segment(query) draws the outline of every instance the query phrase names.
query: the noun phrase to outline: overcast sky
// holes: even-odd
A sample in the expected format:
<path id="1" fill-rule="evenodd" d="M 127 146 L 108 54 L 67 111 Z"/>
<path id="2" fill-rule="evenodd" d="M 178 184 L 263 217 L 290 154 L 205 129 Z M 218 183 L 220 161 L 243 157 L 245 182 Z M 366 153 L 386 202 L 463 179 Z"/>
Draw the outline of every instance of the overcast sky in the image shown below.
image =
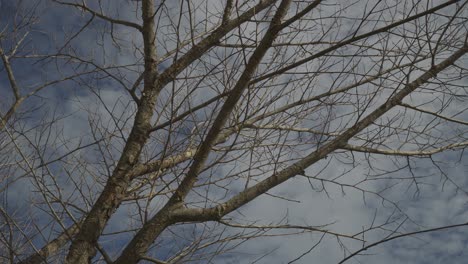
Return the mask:
<path id="1" fill-rule="evenodd" d="M 117 39 L 113 40 L 108 33 L 111 27 L 108 23 L 96 18 L 81 33 L 81 29 L 91 17 L 70 7 L 60 6 L 49 1 L 26 1 L 0 0 L 0 29 L 7 33 L 0 43 L 4 50 L 11 50 L 12 41 L 29 32 L 18 56 L 37 54 L 70 54 L 93 60 L 98 66 L 131 65 L 133 66 L 109 70 L 121 79 L 122 83 L 110 78 L 101 78 L 100 73 L 91 73 L 47 87 L 28 99 L 19 109 L 17 125 L 11 131 L 22 132 L 38 142 L 44 142 L 48 139 L 37 137 L 38 124 L 57 118 L 53 126 L 42 128 L 58 141 L 48 146 L 54 149 L 44 151 L 44 156 L 52 160 L 73 147 L 90 143 L 95 140 L 90 132 L 93 122 L 110 127 L 115 126 L 108 111 L 121 118 L 117 122 L 131 124 L 136 106 L 132 104 L 130 95 L 124 90 L 123 85 L 130 86 L 142 70 L 141 54 L 134 47 L 142 47 L 139 33 L 117 25 L 112 29 Z M 378 192 L 392 185 L 395 181 L 370 181 L 360 186 L 369 191 L 366 195 L 358 189 L 297 177 L 272 190 L 271 194 L 287 197 L 289 201 L 265 195 L 244 206 L 231 217 L 246 216 L 257 225 L 281 222 L 296 225 L 328 225 L 327 229 L 338 233 L 355 234 L 373 225 L 377 226 L 393 220 L 388 226 L 389 231 L 400 225 L 399 232 L 412 232 L 420 229 L 464 223 L 468 220 L 468 156 L 460 151 L 450 151 L 432 156 L 440 167 L 435 166 L 429 159 L 411 159 L 412 171 L 416 176 L 432 176 L 422 179 L 418 188 L 410 181 L 403 181 L 377 195 L 370 192 Z M 364 252 L 365 256 L 357 256 L 346 263 L 465 263 L 468 258 L 468 227 L 447 230 L 393 240 Z M 292 236 L 274 236 L 247 241 L 226 255 L 214 259 L 215 263 L 247 263 L 266 253 L 258 263 L 287 263 L 305 253 L 321 239 L 322 234 L 314 232 Z M 48 81 L 95 69 L 94 65 L 79 66 L 78 60 L 71 58 L 38 58 L 15 58 L 12 63 L 17 79 L 25 94 Z M 39 194 L 31 191 L 37 183 L 27 178 L 23 178 L 11 184 L 1 197 L 2 205 L 9 213 L 22 220 L 33 217 L 39 225 L 44 225 L 46 239 L 51 239 L 61 227 L 45 225 L 50 218 L 41 210 L 41 206 L 31 206 L 30 199 L 40 199 Z M 371 171 L 364 155 L 355 154 L 355 168 L 343 165 L 338 156 L 317 163 L 306 171 L 307 176 L 318 174 L 321 179 L 333 179 L 344 173 L 337 181 L 348 184 L 356 183 L 375 171 Z M 343 250 L 349 253 L 363 247 L 361 242 L 343 238 L 342 245 L 333 235 L 325 235 L 318 246 L 295 263 L 337 263 L 344 257 Z M 106 6 L 106 13 L 134 22 L 140 22 L 139 3 L 134 1 L 120 0 Z M 0 68 L 0 110 L 3 116 L 14 99 L 3 64 Z M 31 27 L 14 32 L 16 4 L 22 2 L 23 12 L 34 11 L 38 21 Z M 133 224 L 128 217 L 133 207 L 122 205 L 111 219 L 106 232 L 116 231 Z M 406 162 L 405 158 L 382 157 L 375 155 L 374 169 L 393 171 Z M 121 234 L 102 239 L 102 245 L 111 252 L 118 250 L 128 242 L 130 235 Z M 95 149 L 82 149 L 80 156 L 90 164 L 89 169 L 97 174 L 106 175 L 102 167 L 92 165 L 97 153 Z M 57 178 L 64 195 L 74 197 L 74 185 L 65 179 Z M 371 242 L 391 234 L 380 230 L 367 232 L 365 239 Z M 93 184 L 93 176 L 83 180 L 89 181 L 88 192 L 96 193 L 104 183 Z M 388 177 L 408 177 L 409 169 L 403 169 L 388 173 Z M 51 177 L 65 173 L 61 165 L 51 165 Z M 19 152 L 11 152 L 12 144 L 7 152 L 0 150 L 0 155 L 10 155 L 12 159 L 19 158 Z M 45 238 L 34 237 L 33 241 L 40 249 Z M 348 10 L 348 15 L 361 13 L 357 5 Z M 215 0 L 209 7 L 215 13 L 221 6 Z M 195 100 L 209 98 L 209 94 L 197 94 Z M 468 114 L 460 114 L 457 119 L 468 120 Z M 115 146 L 123 146 L 124 142 L 114 139 Z M 117 147 L 109 155 L 117 155 L 121 149 Z M 168 252 L 158 251 L 157 256 L 164 256 Z M 193 125 L 187 124 L 186 131 L 193 129 Z M 18 141 L 27 144 L 24 138 L 18 137 Z M 278 231 L 271 234 L 279 234 L 291 232 Z M 23 173 L 19 171 L 14 173 L 17 177 Z M 172 244 L 164 248 L 169 252 Z M 160 71 L 167 66 L 162 64 Z M 468 79 L 463 84 L 468 86 Z"/>

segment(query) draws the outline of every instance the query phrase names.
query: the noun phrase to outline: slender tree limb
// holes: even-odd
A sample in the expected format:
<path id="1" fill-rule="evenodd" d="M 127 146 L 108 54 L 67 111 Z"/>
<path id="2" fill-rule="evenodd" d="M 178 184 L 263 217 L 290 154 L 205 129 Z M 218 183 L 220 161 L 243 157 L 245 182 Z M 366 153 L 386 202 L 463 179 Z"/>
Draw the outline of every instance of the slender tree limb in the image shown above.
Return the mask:
<path id="1" fill-rule="evenodd" d="M 438 118 L 440 118 L 446 120 L 450 122 L 457 123 L 463 125 L 468 125 L 468 122 L 466 121 L 461 120 L 449 117 L 439 114 L 438 113 L 422 109 L 405 103 L 401 103 L 400 105 L 407 108 L 420 112 L 427 114 L 432 115 Z"/>
<path id="2" fill-rule="evenodd" d="M 385 155 L 398 156 L 416 156 L 418 157 L 431 156 L 435 154 L 440 153 L 447 150 L 454 150 L 462 148 L 466 148 L 468 146 L 468 142 L 462 142 L 458 143 L 455 143 L 432 149 L 427 150 L 409 151 L 400 150 L 382 149 L 372 148 L 364 146 L 358 146 L 347 144 L 340 148 L 347 150 L 353 151 L 377 154 Z"/>
<path id="3" fill-rule="evenodd" d="M 362 252 L 379 245 L 393 240 L 405 237 L 412 236 L 420 234 L 433 232 L 460 227 L 463 227 L 468 226 L 468 222 L 466 223 L 458 224 L 439 227 L 428 229 L 412 232 L 397 235 L 378 241 L 368 245 L 364 247 L 359 250 L 354 252 L 339 262 L 338 264 L 341 264 L 354 257 L 358 255 Z"/>
<path id="4" fill-rule="evenodd" d="M 297 225 L 291 225 L 287 224 L 283 225 L 260 225 L 240 224 L 236 224 L 228 222 L 224 220 L 219 220 L 220 223 L 227 226 L 236 228 L 259 229 L 296 229 L 312 231 L 331 235 L 333 236 L 347 238 L 355 240 L 362 241 L 362 239 L 358 238 L 353 235 L 349 235 L 335 232 L 323 229 L 320 227 L 307 226 Z"/>
<path id="5" fill-rule="evenodd" d="M 72 6 L 85 11 L 88 12 L 94 16 L 98 17 L 111 23 L 125 26 L 134 28 L 138 30 L 139 31 L 143 31 L 143 27 L 140 25 L 129 21 L 117 19 L 107 16 L 99 12 L 95 11 L 84 4 L 70 3 L 57 0 L 52 0 L 55 2 L 64 5 L 68 6 Z"/>

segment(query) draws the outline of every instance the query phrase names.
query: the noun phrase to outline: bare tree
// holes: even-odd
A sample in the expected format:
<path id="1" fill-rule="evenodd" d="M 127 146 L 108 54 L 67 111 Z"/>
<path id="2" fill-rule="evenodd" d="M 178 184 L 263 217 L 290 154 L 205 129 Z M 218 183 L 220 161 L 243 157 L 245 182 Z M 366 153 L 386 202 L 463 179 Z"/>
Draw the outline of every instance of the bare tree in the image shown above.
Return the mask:
<path id="1" fill-rule="evenodd" d="M 0 210 L 0 255 L 2 263 L 226 263 L 272 262 L 310 262 L 322 244 L 332 244 L 337 254 L 319 262 L 356 260 L 363 251 L 393 240 L 419 238 L 420 234 L 466 227 L 468 222 L 445 222 L 440 226 L 427 226 L 407 203 L 428 195 L 451 193 L 466 203 L 468 183 L 466 179 L 467 111 L 468 10 L 466 1 L 382 1 L 202 0 L 198 1 L 58 0 L 13 1 L 1 1 L 0 55 L 3 63 L 0 69 L 0 190 L 2 194 Z M 347 222 L 350 213 L 335 212 L 329 222 L 319 222 L 329 201 L 348 195 L 367 208 L 366 223 L 349 221 L 349 228 L 342 228 L 333 221 Z M 307 237 L 307 244 L 290 255 L 275 255 L 278 248 L 267 246 L 268 242 Z M 449 217 L 457 221 L 458 211 Z"/>

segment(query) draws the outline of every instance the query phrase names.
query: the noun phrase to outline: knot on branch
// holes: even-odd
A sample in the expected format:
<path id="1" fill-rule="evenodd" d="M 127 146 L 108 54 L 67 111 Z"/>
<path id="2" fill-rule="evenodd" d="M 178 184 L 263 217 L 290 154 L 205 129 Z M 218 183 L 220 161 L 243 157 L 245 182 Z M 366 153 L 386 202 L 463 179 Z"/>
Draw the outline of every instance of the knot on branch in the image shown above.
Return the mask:
<path id="1" fill-rule="evenodd" d="M 215 218 L 216 216 L 217 220 L 220 220 L 226 213 L 226 209 L 227 209 L 225 204 L 221 204 L 217 206 L 216 207 L 215 209 L 216 213 Z"/>

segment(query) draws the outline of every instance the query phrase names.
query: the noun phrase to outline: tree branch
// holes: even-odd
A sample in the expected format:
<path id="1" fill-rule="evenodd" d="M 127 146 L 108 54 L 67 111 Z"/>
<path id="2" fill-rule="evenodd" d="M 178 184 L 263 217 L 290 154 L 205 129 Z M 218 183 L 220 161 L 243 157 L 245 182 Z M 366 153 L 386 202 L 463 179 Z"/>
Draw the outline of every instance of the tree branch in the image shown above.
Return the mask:
<path id="1" fill-rule="evenodd" d="M 440 147 L 429 150 L 411 151 L 385 149 L 372 148 L 364 146 L 357 146 L 349 144 L 344 145 L 341 149 L 352 151 L 385 155 L 400 156 L 417 156 L 422 157 L 427 156 L 431 156 L 435 154 L 440 153 L 447 150 L 453 150 L 461 148 L 464 148 L 468 146 L 468 142 L 461 142 L 459 143 L 455 143 Z"/>
<path id="2" fill-rule="evenodd" d="M 295 176 L 305 174 L 304 170 L 313 164 L 322 159 L 332 152 L 340 148 L 343 148 L 352 137 L 373 123 L 379 118 L 395 106 L 400 104 L 405 97 L 422 85 L 453 64 L 460 58 L 468 52 L 468 46 L 465 42 L 464 46 L 439 64 L 432 67 L 419 77 L 389 98 L 386 102 L 376 109 L 363 119 L 327 144 L 286 168 L 236 195 L 226 202 L 214 207 L 206 209 L 182 208 L 173 211 L 174 217 L 180 221 L 218 221 L 222 217 L 246 204 L 262 194 Z"/>
<path id="3" fill-rule="evenodd" d="M 52 0 L 55 2 L 64 5 L 68 6 L 72 6 L 90 13 L 91 14 L 109 22 L 115 24 L 117 24 L 134 28 L 141 32 L 143 31 L 143 27 L 141 25 L 128 21 L 116 19 L 113 18 L 100 13 L 93 10 L 84 4 L 81 4 L 64 2 L 57 0 Z"/>
<path id="4" fill-rule="evenodd" d="M 370 32 L 353 37 L 347 40 L 342 41 L 337 44 L 323 50 L 319 52 L 308 57 L 298 61 L 290 65 L 274 71 L 252 80 L 253 83 L 257 83 L 272 77 L 286 72 L 301 65 L 320 57 L 325 55 L 342 47 L 357 41 L 368 38 L 374 35 L 381 33 L 386 32 L 391 29 L 404 24 L 408 22 L 435 12 L 446 7 L 456 3 L 461 0 L 451 0 L 439 5 L 435 7 L 420 13 L 401 20 L 384 27 L 374 30 Z"/>
<path id="5" fill-rule="evenodd" d="M 280 26 L 281 20 L 287 13 L 291 0 L 283 0 L 274 16 L 268 29 L 259 45 L 250 58 L 241 76 L 229 95 L 214 121 L 204 140 L 193 157 L 193 162 L 187 174 L 173 195 L 166 204 L 152 219 L 147 222 L 126 247 L 120 257 L 116 260 L 115 264 L 125 264 L 136 263 L 147 250 L 154 240 L 169 224 L 175 222 L 171 216 L 171 212 L 174 206 L 179 206 L 192 188 L 206 160 L 211 149 L 228 118 L 248 84 L 259 64 L 281 29 Z"/>

